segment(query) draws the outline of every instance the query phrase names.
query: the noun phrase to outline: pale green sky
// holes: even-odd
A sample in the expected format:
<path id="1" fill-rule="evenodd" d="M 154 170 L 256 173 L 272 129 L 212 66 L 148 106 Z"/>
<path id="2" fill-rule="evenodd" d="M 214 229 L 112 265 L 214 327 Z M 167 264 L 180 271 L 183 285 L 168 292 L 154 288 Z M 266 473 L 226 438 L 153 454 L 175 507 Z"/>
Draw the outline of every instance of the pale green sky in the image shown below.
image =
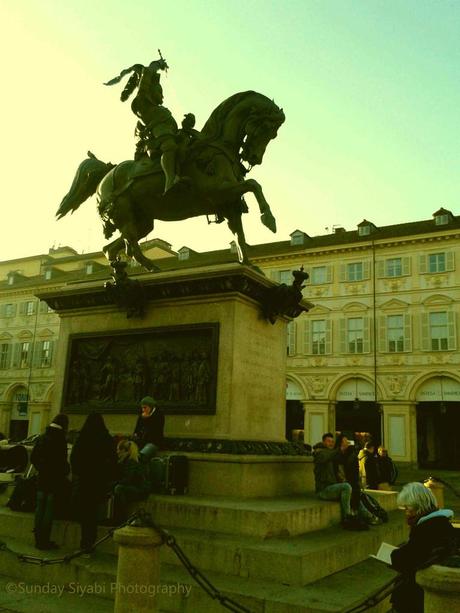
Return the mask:
<path id="1" fill-rule="evenodd" d="M 0 0 L 2 97 L 0 108 L 3 227 L 0 260 L 46 251 L 54 244 L 68 244 L 80 250 L 98 250 L 104 242 L 94 199 L 84 204 L 72 218 L 54 222 L 55 212 L 88 148 L 106 161 L 118 162 L 133 157 L 135 119 L 128 104 L 119 102 L 120 87 L 105 88 L 101 83 L 118 74 L 123 67 L 155 60 L 160 47 L 171 68 L 163 80 L 166 104 L 179 122 L 184 112 L 195 112 L 199 129 L 220 101 L 238 91 L 253 89 L 273 98 L 285 110 L 286 122 L 267 150 L 263 166 L 254 168 L 250 174 L 260 182 L 279 224 L 276 236 L 260 224 L 256 203 L 248 196 L 250 212 L 244 219 L 249 244 L 284 239 L 297 227 L 312 235 L 324 233 L 336 223 L 352 229 L 365 217 L 378 226 L 427 218 L 442 205 L 460 215 L 460 129 L 460 1 L 381 0 L 211 0 L 130 0 Z M 225 226 L 208 226 L 204 218 L 187 222 L 159 223 L 152 234 L 169 241 L 176 249 L 185 244 L 197 250 L 225 248 L 233 237 Z"/>

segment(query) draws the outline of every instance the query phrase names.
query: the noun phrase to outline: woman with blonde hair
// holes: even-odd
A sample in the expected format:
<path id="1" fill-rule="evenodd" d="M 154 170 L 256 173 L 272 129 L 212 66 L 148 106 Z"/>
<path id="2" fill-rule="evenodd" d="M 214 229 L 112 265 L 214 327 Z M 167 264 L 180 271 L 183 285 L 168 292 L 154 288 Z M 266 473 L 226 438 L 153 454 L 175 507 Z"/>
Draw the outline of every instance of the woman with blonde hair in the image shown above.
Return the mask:
<path id="1" fill-rule="evenodd" d="M 424 597 L 423 590 L 416 582 L 416 573 L 420 568 L 428 566 L 444 556 L 450 555 L 455 547 L 455 530 L 450 521 L 454 515 L 451 509 L 438 509 L 437 501 L 432 492 L 421 483 L 414 482 L 405 485 L 399 494 L 397 500 L 398 505 L 404 509 L 410 530 L 409 541 L 391 552 L 392 567 L 401 573 L 401 581 L 393 592 L 391 600 L 394 610 L 400 613 L 424 613 Z"/>
<path id="2" fill-rule="evenodd" d="M 127 508 L 130 503 L 143 500 L 147 497 L 149 490 L 148 484 L 145 478 L 143 467 L 139 462 L 139 451 L 136 443 L 127 439 L 119 441 L 117 448 L 119 475 L 118 480 L 114 487 L 115 505 L 115 512 L 117 519 L 125 519 L 127 516 Z"/>

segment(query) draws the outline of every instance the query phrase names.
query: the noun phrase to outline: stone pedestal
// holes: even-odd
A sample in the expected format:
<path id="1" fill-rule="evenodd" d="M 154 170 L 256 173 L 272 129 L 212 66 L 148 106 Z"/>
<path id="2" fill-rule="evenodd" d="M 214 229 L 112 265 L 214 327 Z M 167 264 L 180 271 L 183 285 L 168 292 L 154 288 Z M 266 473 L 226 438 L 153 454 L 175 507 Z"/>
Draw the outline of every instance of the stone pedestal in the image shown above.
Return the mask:
<path id="1" fill-rule="evenodd" d="M 70 366 L 70 347 L 74 339 L 93 335 L 98 338 L 127 334 L 159 332 L 196 326 L 214 326 L 217 331 L 215 401 L 206 414 L 179 408 L 172 411 L 166 406 L 165 436 L 176 440 L 203 440 L 233 442 L 285 443 L 285 399 L 287 318 L 278 318 L 273 326 L 264 316 L 262 307 L 273 285 L 272 281 L 252 269 L 235 263 L 203 268 L 191 268 L 165 273 L 151 273 L 138 275 L 146 300 L 144 317 L 127 319 L 126 311 L 114 304 L 112 295 L 105 291 L 102 280 L 68 285 L 57 293 L 39 295 L 59 314 L 61 321 L 59 342 L 56 352 L 56 392 L 54 396 L 54 412 L 69 412 L 70 428 L 80 428 L 91 406 L 78 411 L 66 408 L 66 381 L 73 376 Z M 252 487 L 257 496 L 296 493 L 307 489 L 309 471 L 302 460 L 289 461 L 282 450 L 277 457 L 269 456 L 267 461 L 240 455 L 246 451 L 231 451 L 231 458 L 224 454 L 209 455 L 207 460 L 194 459 L 191 465 L 190 491 L 225 494 L 230 489 L 232 494 L 249 495 Z M 116 411 L 109 405 L 99 408 L 111 433 L 132 434 L 135 425 L 140 398 L 132 397 L 131 410 Z M 149 355 L 151 367 L 154 368 L 155 358 Z M 155 397 L 156 391 L 153 387 L 147 391 Z M 206 484 L 215 482 L 219 491 Z M 191 452 L 197 448 L 183 448 L 175 448 Z"/>

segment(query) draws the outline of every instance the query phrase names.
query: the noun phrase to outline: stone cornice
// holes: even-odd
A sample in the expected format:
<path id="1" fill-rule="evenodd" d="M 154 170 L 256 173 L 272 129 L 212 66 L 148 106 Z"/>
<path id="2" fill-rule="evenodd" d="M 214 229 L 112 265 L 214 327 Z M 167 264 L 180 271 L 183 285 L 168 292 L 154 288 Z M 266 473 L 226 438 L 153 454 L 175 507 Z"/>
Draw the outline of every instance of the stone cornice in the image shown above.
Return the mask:
<path id="1" fill-rule="evenodd" d="M 218 266 L 210 266 L 163 273 L 153 273 L 139 277 L 147 301 L 191 299 L 212 295 L 239 294 L 260 304 L 265 302 L 270 291 L 274 286 L 273 282 L 251 268 L 237 264 L 227 264 Z M 102 281 L 80 283 L 72 283 L 53 291 L 37 292 L 36 296 L 47 303 L 52 309 L 60 313 L 70 310 L 112 306 L 116 305 L 112 297 L 105 289 Z"/>

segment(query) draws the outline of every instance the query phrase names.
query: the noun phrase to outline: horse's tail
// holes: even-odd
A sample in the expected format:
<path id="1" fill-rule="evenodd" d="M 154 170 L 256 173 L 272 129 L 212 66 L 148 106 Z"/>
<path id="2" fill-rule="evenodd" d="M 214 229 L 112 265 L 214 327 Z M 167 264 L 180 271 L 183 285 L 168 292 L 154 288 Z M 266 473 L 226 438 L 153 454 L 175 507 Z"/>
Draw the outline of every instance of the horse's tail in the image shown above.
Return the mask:
<path id="1" fill-rule="evenodd" d="M 103 162 L 98 159 L 88 150 L 88 158 L 83 161 L 79 166 L 70 189 L 61 202 L 56 215 L 58 219 L 66 215 L 69 211 L 73 213 L 85 201 L 96 192 L 97 186 L 103 178 L 115 165 Z"/>

